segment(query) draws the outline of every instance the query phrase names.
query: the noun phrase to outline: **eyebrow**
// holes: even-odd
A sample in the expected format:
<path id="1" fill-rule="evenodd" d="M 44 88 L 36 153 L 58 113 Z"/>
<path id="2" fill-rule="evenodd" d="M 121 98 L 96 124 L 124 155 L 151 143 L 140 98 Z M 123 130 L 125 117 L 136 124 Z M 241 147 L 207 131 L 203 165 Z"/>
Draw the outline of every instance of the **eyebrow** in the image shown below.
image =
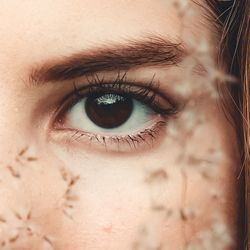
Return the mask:
<path id="1" fill-rule="evenodd" d="M 117 44 L 106 45 L 87 50 L 57 59 L 51 59 L 43 63 L 39 66 L 31 69 L 29 76 L 29 79 L 32 84 L 39 85 L 46 82 L 54 82 L 70 80 L 100 72 L 120 71 L 142 66 L 161 66 L 166 65 L 171 66 L 176 65 L 181 62 L 187 53 L 182 43 L 174 43 L 160 37 L 153 37 L 142 40 L 135 40 Z"/>

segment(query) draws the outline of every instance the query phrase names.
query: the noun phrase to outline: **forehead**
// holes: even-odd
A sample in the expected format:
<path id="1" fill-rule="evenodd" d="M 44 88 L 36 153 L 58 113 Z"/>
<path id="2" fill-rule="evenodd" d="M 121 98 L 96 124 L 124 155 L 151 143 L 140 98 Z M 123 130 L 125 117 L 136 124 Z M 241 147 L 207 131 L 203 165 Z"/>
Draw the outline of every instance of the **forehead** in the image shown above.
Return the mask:
<path id="1" fill-rule="evenodd" d="M 182 40 L 183 23 L 179 10 L 176 6 L 177 1 L 182 8 L 185 1 L 193 10 L 184 24 L 184 28 L 189 30 L 198 37 L 202 34 L 206 37 L 209 37 L 209 33 L 204 24 L 206 21 L 202 13 L 202 9 L 193 3 L 193 1 L 166 0 L 111 0 L 107 1 L 99 0 L 49 0 L 37 1 L 23 0 L 21 4 L 18 0 L 1 1 L 0 18 L 0 22 L 4 24 L 0 26 L 0 40 L 1 44 L 0 48 L 1 60 L 5 62 L 5 66 L 11 63 L 13 69 L 18 67 L 33 64 L 45 59 L 76 53 L 81 50 L 92 47 L 96 45 L 104 45 L 111 42 L 119 42 L 131 39 L 136 39 L 141 37 L 155 34 L 163 36 L 174 42 Z M 32 54 L 32 58 L 28 56 Z"/>

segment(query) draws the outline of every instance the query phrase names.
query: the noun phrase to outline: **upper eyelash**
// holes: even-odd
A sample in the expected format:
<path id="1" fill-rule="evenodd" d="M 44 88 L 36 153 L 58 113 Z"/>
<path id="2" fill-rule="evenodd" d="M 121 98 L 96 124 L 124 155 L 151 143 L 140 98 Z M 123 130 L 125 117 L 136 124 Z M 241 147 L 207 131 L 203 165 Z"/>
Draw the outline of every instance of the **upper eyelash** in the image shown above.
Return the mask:
<path id="1" fill-rule="evenodd" d="M 148 105 L 156 112 L 162 115 L 168 115 L 177 113 L 178 109 L 178 104 L 173 100 L 168 97 L 162 95 L 159 90 L 159 86 L 154 82 L 154 75 L 149 83 L 145 83 L 128 80 L 127 81 L 125 72 L 122 76 L 118 73 L 117 78 L 111 81 L 106 81 L 103 76 L 102 80 L 97 75 L 93 75 L 91 80 L 87 77 L 88 85 L 81 88 L 77 88 L 76 83 L 73 83 L 74 87 L 74 91 L 73 93 L 77 98 L 76 102 L 91 95 L 102 93 L 111 93 L 124 95 L 124 94 L 134 98 Z M 170 108 L 165 108 L 160 106 L 160 104 L 155 100 L 158 95 L 165 100 L 170 104 Z M 88 90 L 85 93 L 84 90 Z"/>

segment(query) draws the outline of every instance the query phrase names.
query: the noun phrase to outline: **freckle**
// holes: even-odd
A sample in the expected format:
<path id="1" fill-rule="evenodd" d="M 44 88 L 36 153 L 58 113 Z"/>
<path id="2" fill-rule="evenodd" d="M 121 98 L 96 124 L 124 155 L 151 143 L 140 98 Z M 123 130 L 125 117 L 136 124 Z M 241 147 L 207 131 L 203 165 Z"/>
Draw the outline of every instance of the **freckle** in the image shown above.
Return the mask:
<path id="1" fill-rule="evenodd" d="M 7 222 L 6 219 L 0 216 L 0 222 L 2 223 L 6 223 Z"/>
<path id="2" fill-rule="evenodd" d="M 183 221 L 187 221 L 188 220 L 188 216 L 187 215 L 183 209 L 181 209 L 180 212 L 181 220 Z"/>
<path id="3" fill-rule="evenodd" d="M 27 151 L 29 147 L 28 146 L 24 148 L 17 154 L 20 156 L 24 155 Z"/>
<path id="4" fill-rule="evenodd" d="M 27 161 L 36 161 L 39 160 L 35 157 L 27 157 Z"/>
<path id="5" fill-rule="evenodd" d="M 149 183 L 151 183 L 155 181 L 164 181 L 168 179 L 168 175 L 166 171 L 163 169 L 160 169 L 156 170 L 150 173 L 148 177 L 146 178 L 146 182 Z"/>
<path id="6" fill-rule="evenodd" d="M 13 167 L 9 165 L 8 167 L 7 165 L 7 168 L 12 176 L 16 178 L 20 178 L 20 174 L 16 171 L 15 171 Z"/>
<path id="7" fill-rule="evenodd" d="M 23 219 L 19 213 L 15 212 L 14 214 L 18 220 L 23 220 Z"/>
<path id="8" fill-rule="evenodd" d="M 29 236 L 32 236 L 33 234 L 33 232 L 31 228 L 29 227 L 27 227 L 26 230 Z"/>
<path id="9" fill-rule="evenodd" d="M 53 244 L 51 240 L 46 236 L 45 237 L 44 235 L 43 240 L 49 244 L 49 245 L 53 247 Z"/>
<path id="10" fill-rule="evenodd" d="M 152 205 L 151 209 L 154 211 L 156 211 L 160 212 L 166 210 L 166 207 L 163 205 L 159 205 L 155 204 L 157 205 Z"/>
<path id="11" fill-rule="evenodd" d="M 20 235 L 16 235 L 8 240 L 10 241 L 8 242 L 12 243 L 16 242 L 18 240 L 19 236 Z"/>
<path id="12" fill-rule="evenodd" d="M 31 214 L 32 216 L 31 211 L 29 211 L 29 213 L 27 215 L 26 220 L 30 220 L 31 218 Z"/>
<path id="13" fill-rule="evenodd" d="M 102 227 L 102 230 L 107 233 L 111 233 L 113 228 L 112 224 Z"/>

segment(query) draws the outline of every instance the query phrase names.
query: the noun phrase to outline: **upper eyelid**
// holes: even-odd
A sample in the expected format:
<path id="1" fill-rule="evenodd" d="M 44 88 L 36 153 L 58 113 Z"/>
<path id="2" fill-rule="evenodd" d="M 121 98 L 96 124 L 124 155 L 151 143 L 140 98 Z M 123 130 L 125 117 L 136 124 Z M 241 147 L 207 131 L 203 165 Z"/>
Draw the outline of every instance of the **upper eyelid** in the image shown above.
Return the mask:
<path id="1" fill-rule="evenodd" d="M 141 89 L 148 90 L 157 95 L 161 98 L 166 100 L 169 104 L 177 110 L 181 107 L 180 103 L 175 96 L 169 93 L 168 94 L 164 94 L 161 90 L 161 88 L 159 84 L 155 79 L 156 74 L 154 73 L 152 77 L 148 81 L 144 80 L 136 80 L 136 78 L 131 78 L 129 77 L 127 78 L 128 71 L 126 71 L 122 73 L 118 72 L 116 77 L 110 78 L 109 80 L 105 80 L 105 77 L 101 78 L 96 74 L 93 75 L 92 80 L 89 78 L 87 79 L 88 83 L 82 87 L 81 86 L 81 90 L 94 88 L 98 88 L 99 90 L 103 87 L 107 90 L 109 85 L 110 91 L 114 90 L 118 91 L 121 86 L 126 86 L 126 88 L 122 88 L 123 92 L 124 91 L 130 92 L 129 88 L 135 88 Z M 77 83 L 73 81 L 74 91 L 78 91 L 76 84 Z"/>
<path id="2" fill-rule="evenodd" d="M 62 117 L 59 119 L 57 119 L 62 121 L 64 116 L 70 109 L 72 107 L 76 104 L 82 99 L 87 97 L 89 93 L 88 89 L 90 86 L 96 88 L 96 91 L 109 90 L 115 92 L 119 90 L 123 93 L 131 94 L 131 97 L 138 98 L 139 101 L 145 101 L 146 105 L 150 105 L 150 100 L 147 104 L 146 98 L 151 98 L 150 95 L 152 96 L 154 95 L 160 98 L 159 93 L 156 92 L 157 87 L 152 87 L 155 85 L 151 85 L 151 89 L 147 89 L 147 83 L 141 83 L 143 82 L 138 83 L 134 82 L 134 83 L 123 81 L 123 83 L 114 83 L 117 85 L 113 85 L 112 82 L 106 83 L 108 82 L 102 82 L 103 86 L 99 86 L 102 84 L 91 83 L 89 82 L 87 86 L 86 84 L 81 88 L 77 88 L 73 82 L 74 90 L 69 93 L 63 100 L 56 111 L 55 114 L 56 117 Z M 168 108 L 162 106 L 164 105 L 159 103 L 151 102 L 151 108 L 156 112 L 163 115 L 173 115 L 177 114 L 181 110 L 181 106 L 179 102 L 172 98 L 160 95 L 163 100 L 164 99 L 165 104 L 168 103 Z M 148 97 L 146 96 L 144 100 L 143 97 L 140 100 L 140 94 L 136 95 L 136 91 L 132 92 L 131 88 L 137 88 L 137 91 L 148 91 Z M 110 87 L 107 87 L 107 83 L 111 85 Z M 82 91 L 85 94 L 81 94 Z M 118 87 L 116 86 L 121 85 Z"/>
<path id="3" fill-rule="evenodd" d="M 74 90 L 77 90 L 78 86 L 82 86 L 81 89 L 92 87 L 97 87 L 103 85 L 110 85 L 112 91 L 112 86 L 116 87 L 118 90 L 118 86 L 122 84 L 133 87 L 134 86 L 140 88 L 147 88 L 154 92 L 162 98 L 167 100 L 170 98 L 173 102 L 177 104 L 179 98 L 172 93 L 166 82 L 161 84 L 157 78 L 157 73 L 155 72 L 152 73 L 151 76 L 147 77 L 149 79 L 141 79 L 140 77 L 134 76 L 128 71 L 124 71 L 122 72 L 118 71 L 113 73 L 108 76 L 105 75 L 105 72 L 101 77 L 97 74 L 92 74 L 88 76 L 83 79 L 73 81 Z"/>

